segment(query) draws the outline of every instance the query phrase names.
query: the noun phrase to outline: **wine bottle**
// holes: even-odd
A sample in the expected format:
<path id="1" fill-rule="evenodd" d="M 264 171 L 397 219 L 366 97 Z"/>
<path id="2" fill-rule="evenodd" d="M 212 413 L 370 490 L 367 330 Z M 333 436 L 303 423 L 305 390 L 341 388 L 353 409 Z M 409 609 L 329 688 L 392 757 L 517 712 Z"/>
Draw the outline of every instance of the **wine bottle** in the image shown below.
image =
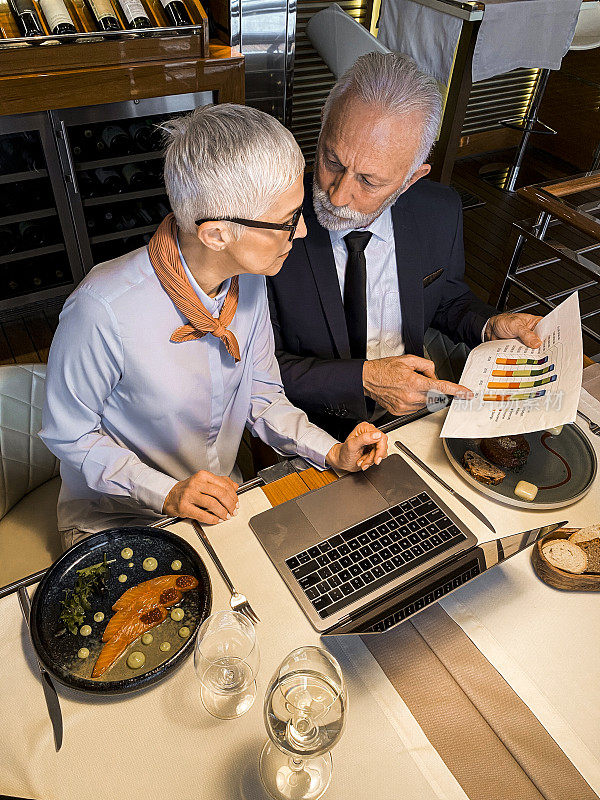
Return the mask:
<path id="1" fill-rule="evenodd" d="M 122 27 L 116 15 L 110 0 L 85 0 L 99 30 L 110 31 L 122 30 Z"/>
<path id="2" fill-rule="evenodd" d="M 128 131 L 131 139 L 140 152 L 148 152 L 152 149 L 151 138 L 152 130 L 146 120 L 139 120 L 129 124 Z"/>
<path id="3" fill-rule="evenodd" d="M 115 226 L 115 230 L 119 231 L 128 230 L 132 229 L 138 226 L 137 218 L 136 218 L 135 214 L 128 210 L 127 210 L 121 214 L 117 220 Z"/>
<path id="4" fill-rule="evenodd" d="M 120 6 L 130 29 L 137 29 L 154 27 L 145 10 L 140 0 L 118 0 Z"/>
<path id="5" fill-rule="evenodd" d="M 115 169 L 99 168 L 94 171 L 95 176 L 102 187 L 104 194 L 113 194 L 122 192 L 125 186 L 123 179 Z"/>
<path id="6" fill-rule="evenodd" d="M 145 208 L 138 202 L 137 214 L 138 220 L 138 226 L 145 227 L 150 225 L 153 223 L 153 219 L 151 215 L 146 208 Z"/>
<path id="7" fill-rule="evenodd" d="M 33 0 L 9 0 L 9 5 L 19 29 L 24 37 L 32 37 L 45 35 L 40 18 L 34 4 Z"/>
<path id="8" fill-rule="evenodd" d="M 174 26 L 179 26 L 192 25 L 192 21 L 182 0 L 160 0 L 169 23 Z"/>
<path id="9" fill-rule="evenodd" d="M 78 33 L 74 24 L 63 0 L 40 0 L 40 4 L 48 27 L 53 34 L 57 35 Z"/>
<path id="10" fill-rule="evenodd" d="M 29 220 L 19 223 L 19 233 L 24 249 L 30 249 L 44 246 L 47 240 L 45 227 L 40 222 L 33 220 Z"/>
<path id="11" fill-rule="evenodd" d="M 148 184 L 147 177 L 144 171 L 137 165 L 132 163 L 124 166 L 122 171 L 125 179 L 131 191 L 133 191 L 145 188 Z"/>
<path id="12" fill-rule="evenodd" d="M 116 156 L 125 155 L 130 152 L 130 141 L 129 137 L 123 128 L 118 125 L 106 125 L 101 132 L 101 139 L 109 153 Z"/>
<path id="13" fill-rule="evenodd" d="M 17 241 L 14 231 L 10 226 L 0 226 L 0 255 L 6 255 L 13 252 L 16 249 Z"/>
<path id="14" fill-rule="evenodd" d="M 77 175 L 77 183 L 82 196 L 87 199 L 87 198 L 96 197 L 99 193 L 99 186 L 97 180 L 87 172 L 79 172 Z"/>
<path id="15" fill-rule="evenodd" d="M 161 222 L 170 212 L 170 210 L 163 201 L 158 201 L 153 209 L 156 222 Z"/>

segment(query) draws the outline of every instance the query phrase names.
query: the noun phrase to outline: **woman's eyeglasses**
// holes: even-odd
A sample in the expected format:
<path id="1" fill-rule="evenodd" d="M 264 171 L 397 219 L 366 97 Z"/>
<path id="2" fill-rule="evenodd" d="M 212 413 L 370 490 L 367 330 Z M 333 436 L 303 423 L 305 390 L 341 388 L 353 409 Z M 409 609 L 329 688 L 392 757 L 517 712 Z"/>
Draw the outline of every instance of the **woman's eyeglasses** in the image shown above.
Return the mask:
<path id="1" fill-rule="evenodd" d="M 212 221 L 226 221 L 245 226 L 250 227 L 276 230 L 289 231 L 289 242 L 293 240 L 302 212 L 302 205 L 294 213 L 290 223 L 284 224 L 258 221 L 241 218 L 230 218 L 202 219 L 196 220 L 194 224 L 199 225 L 205 222 Z"/>

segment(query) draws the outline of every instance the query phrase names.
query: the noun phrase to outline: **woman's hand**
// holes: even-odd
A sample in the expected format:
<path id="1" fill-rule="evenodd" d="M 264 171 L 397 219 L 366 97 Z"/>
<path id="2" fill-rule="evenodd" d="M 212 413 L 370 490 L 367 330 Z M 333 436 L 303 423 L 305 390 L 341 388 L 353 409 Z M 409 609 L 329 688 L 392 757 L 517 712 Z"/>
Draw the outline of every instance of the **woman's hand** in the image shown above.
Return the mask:
<path id="1" fill-rule="evenodd" d="M 327 455 L 326 460 L 329 465 L 337 469 L 351 471 L 365 470 L 374 464 L 379 464 L 387 455 L 387 436 L 370 423 L 361 421 L 350 434 L 344 442 L 334 445 Z"/>
<path id="2" fill-rule="evenodd" d="M 202 523 L 209 524 L 217 523 L 237 514 L 239 504 L 236 492 L 238 485 L 228 477 L 217 476 L 209 472 L 201 470 L 188 478 L 175 484 L 167 496 L 163 506 L 163 513 L 168 515 L 194 519 Z"/>

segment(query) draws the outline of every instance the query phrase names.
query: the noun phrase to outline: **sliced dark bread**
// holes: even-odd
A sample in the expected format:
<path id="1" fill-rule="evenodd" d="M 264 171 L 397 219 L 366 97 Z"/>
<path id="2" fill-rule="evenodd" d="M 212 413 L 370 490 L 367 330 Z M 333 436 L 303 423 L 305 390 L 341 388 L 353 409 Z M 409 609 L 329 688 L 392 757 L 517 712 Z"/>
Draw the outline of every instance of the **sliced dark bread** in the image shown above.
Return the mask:
<path id="1" fill-rule="evenodd" d="M 586 572 L 596 573 L 600 573 L 600 538 L 596 538 L 586 541 L 581 541 L 577 543 L 580 548 L 586 552 L 588 561 Z"/>
<path id="2" fill-rule="evenodd" d="M 486 485 L 497 485 L 506 477 L 506 473 L 472 450 L 466 450 L 462 458 L 463 465 L 472 476 L 479 482 Z"/>

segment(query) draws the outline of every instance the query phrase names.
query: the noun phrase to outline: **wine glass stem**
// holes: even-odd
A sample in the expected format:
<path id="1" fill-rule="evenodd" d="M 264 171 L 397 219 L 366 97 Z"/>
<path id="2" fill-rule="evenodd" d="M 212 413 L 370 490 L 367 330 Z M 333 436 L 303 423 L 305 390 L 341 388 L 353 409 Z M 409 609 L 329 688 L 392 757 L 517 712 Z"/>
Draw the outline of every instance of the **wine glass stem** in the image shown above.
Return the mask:
<path id="1" fill-rule="evenodd" d="M 290 757 L 289 760 L 289 767 L 291 771 L 297 772 L 301 772 L 304 768 L 304 763 L 303 759 Z"/>

